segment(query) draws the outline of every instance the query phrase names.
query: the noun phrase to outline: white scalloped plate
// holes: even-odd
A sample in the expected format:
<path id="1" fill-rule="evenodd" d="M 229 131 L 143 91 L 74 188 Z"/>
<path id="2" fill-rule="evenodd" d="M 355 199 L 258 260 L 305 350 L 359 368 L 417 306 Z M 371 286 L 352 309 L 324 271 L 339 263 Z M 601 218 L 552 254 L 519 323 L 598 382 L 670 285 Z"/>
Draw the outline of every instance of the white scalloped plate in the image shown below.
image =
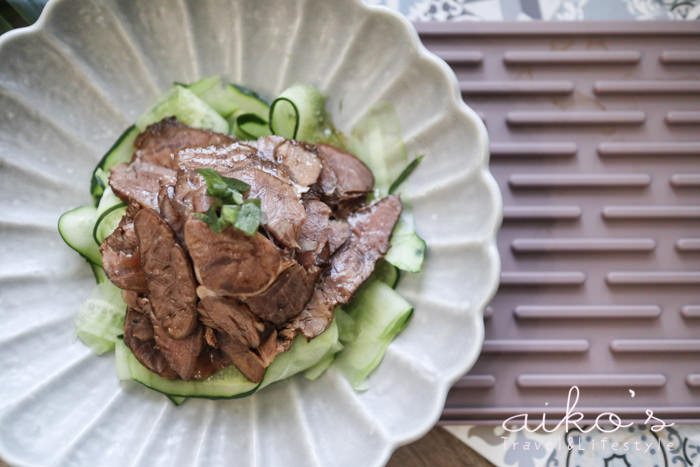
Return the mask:
<path id="1" fill-rule="evenodd" d="M 499 190 L 488 170 L 488 142 L 483 123 L 461 100 L 456 78 L 446 64 L 425 50 L 409 22 L 388 10 L 364 6 L 358 1 L 299 0 L 285 1 L 53 0 L 34 26 L 5 34 L 0 41 L 0 415 L 0 458 L 14 464 L 50 465 L 321 465 L 369 466 L 384 463 L 395 448 L 424 434 L 438 420 L 449 386 L 476 361 L 483 339 L 482 310 L 496 289 L 500 268 L 494 238 L 502 216 Z M 329 95 L 328 107 L 339 129 L 347 131 L 369 106 L 380 99 L 391 102 L 399 114 L 409 153 L 428 155 L 406 186 L 403 199 L 413 204 L 420 234 L 428 241 L 429 252 L 422 274 L 404 276 L 399 291 L 416 305 L 411 324 L 390 347 L 365 393 L 354 392 L 334 370 L 313 383 L 299 377 L 277 384 L 249 398 L 223 401 L 191 400 L 178 409 L 160 395 L 136 384 L 117 382 L 113 356 L 95 357 L 73 336 L 72 315 L 93 284 L 87 265 L 59 239 L 54 226 L 61 211 L 89 202 L 88 179 L 97 160 L 126 126 L 176 80 L 185 82 L 218 73 L 271 97 L 293 82 L 314 83 Z"/>

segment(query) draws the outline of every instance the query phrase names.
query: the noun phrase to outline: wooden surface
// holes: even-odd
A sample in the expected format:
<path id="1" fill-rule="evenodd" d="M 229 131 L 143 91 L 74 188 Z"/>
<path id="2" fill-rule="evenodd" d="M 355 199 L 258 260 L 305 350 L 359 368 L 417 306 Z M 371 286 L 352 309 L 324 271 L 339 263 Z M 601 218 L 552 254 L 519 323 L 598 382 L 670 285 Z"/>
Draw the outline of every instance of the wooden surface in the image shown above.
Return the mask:
<path id="1" fill-rule="evenodd" d="M 439 427 L 434 427 L 427 435 L 415 442 L 398 449 L 391 458 L 386 467 L 429 467 L 494 466 L 492 464 L 447 431 Z"/>
<path id="2" fill-rule="evenodd" d="M 434 427 L 426 436 L 415 442 L 398 449 L 391 458 L 386 467 L 459 467 L 464 466 L 489 467 L 494 466 L 447 431 L 439 427 Z M 7 464 L 0 460 L 0 467 L 7 467 Z"/>

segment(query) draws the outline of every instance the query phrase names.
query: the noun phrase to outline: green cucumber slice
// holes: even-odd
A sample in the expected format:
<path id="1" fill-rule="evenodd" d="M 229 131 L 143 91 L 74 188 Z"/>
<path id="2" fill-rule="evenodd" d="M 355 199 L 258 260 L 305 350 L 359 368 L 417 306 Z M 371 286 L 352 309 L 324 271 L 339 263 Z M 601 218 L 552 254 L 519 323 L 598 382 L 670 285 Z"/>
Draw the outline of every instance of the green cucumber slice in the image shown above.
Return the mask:
<path id="1" fill-rule="evenodd" d="M 179 396 L 175 396 L 167 395 L 169 396 L 165 396 L 176 406 L 179 406 L 183 404 L 187 399 L 187 397 Z"/>
<path id="2" fill-rule="evenodd" d="M 356 338 L 358 333 L 358 329 L 354 318 L 348 314 L 342 306 L 337 306 L 334 311 L 334 318 L 338 325 L 339 341 L 344 344 L 345 343 L 354 341 Z"/>
<path id="3" fill-rule="evenodd" d="M 186 125 L 196 128 L 206 129 L 222 133 L 227 133 L 229 128 L 227 121 L 208 104 L 188 89 L 181 86 L 174 86 L 159 102 L 144 112 L 134 125 L 141 131 L 145 131 L 146 127 L 167 117 L 173 116 Z"/>
<path id="4" fill-rule="evenodd" d="M 327 356 L 330 350 L 335 347 L 338 342 L 338 328 L 334 319 L 328 329 L 327 329 L 320 335 L 309 341 L 301 335 L 297 336 L 289 350 L 276 356 L 272 363 L 268 368 L 260 387 L 261 388 L 278 381 L 285 379 L 311 367 Z"/>
<path id="5" fill-rule="evenodd" d="M 400 175 L 408 163 L 407 153 L 402 137 L 399 119 L 393 106 L 385 102 L 380 102 L 369 109 L 353 128 L 349 142 L 350 151 L 365 163 L 373 173 L 375 180 L 376 199 L 387 195 L 392 184 Z"/>
<path id="6" fill-rule="evenodd" d="M 351 303 L 346 308 L 350 316 L 354 319 L 357 330 L 357 335 L 354 340 L 344 343 L 345 347 L 338 355 L 333 365 L 341 372 L 356 390 L 363 390 L 367 389 L 366 379 L 381 361 L 388 346 L 398 333 L 405 328 L 413 312 L 413 307 L 391 287 L 380 281 L 373 281 L 363 286 Z"/>
<path id="7" fill-rule="evenodd" d="M 267 119 L 260 116 L 254 113 L 236 113 L 229 121 L 231 128 L 234 128 L 234 136 L 239 139 L 246 140 L 251 140 L 271 134 Z"/>
<path id="8" fill-rule="evenodd" d="M 201 98 L 204 93 L 209 90 L 216 86 L 221 86 L 222 81 L 220 76 L 213 76 L 202 78 L 195 82 L 189 85 L 177 82 L 173 83 L 175 85 L 184 87 L 190 90 L 196 95 Z M 208 104 L 213 105 L 211 104 L 205 100 Z"/>
<path id="9" fill-rule="evenodd" d="M 92 230 L 92 234 L 95 242 L 100 246 L 104 239 L 114 231 L 118 225 L 126 210 L 126 204 L 118 197 L 114 193 L 110 187 L 107 187 L 102 196 L 97 207 L 97 216 Z"/>
<path id="10" fill-rule="evenodd" d="M 271 105 L 269 120 L 272 133 L 288 138 L 310 143 L 331 142 L 336 132 L 332 126 L 325 109 L 325 96 L 314 86 L 298 84 L 286 89 Z"/>
<path id="11" fill-rule="evenodd" d="M 101 255 L 99 251 L 99 246 L 95 241 L 92 235 L 93 227 L 97 218 L 97 209 L 93 206 L 82 206 L 73 209 L 62 214 L 58 221 L 58 230 L 64 242 L 91 263 L 97 265 L 101 265 Z"/>
<path id="12" fill-rule="evenodd" d="M 401 270 L 409 272 L 420 272 L 424 259 L 426 248 L 426 242 L 416 234 L 413 219 L 409 209 L 405 208 L 392 234 L 391 241 L 391 246 L 384 259 Z"/>
<path id="13" fill-rule="evenodd" d="M 93 236 L 96 242 L 101 245 L 105 238 L 113 233 L 118 226 L 122 218 L 126 214 L 127 205 L 122 202 L 121 203 L 110 207 L 97 218 L 93 231 Z"/>
<path id="14" fill-rule="evenodd" d="M 204 380 L 193 381 L 171 380 L 160 377 L 143 366 L 136 358 L 120 338 L 115 345 L 116 352 L 117 372 L 119 379 L 124 380 L 132 379 L 154 390 L 170 396 L 211 398 L 215 399 L 222 398 L 232 398 L 243 397 L 253 393 L 258 388 L 259 384 L 249 381 L 232 365 L 218 372 Z"/>
<path id="15" fill-rule="evenodd" d="M 224 118 L 229 116 L 235 112 L 240 106 L 240 101 L 234 89 L 229 85 L 224 83 L 219 75 L 210 77 L 203 78 L 192 84 L 185 87 L 191 91 L 215 110 Z"/>
<path id="16" fill-rule="evenodd" d="M 101 266 L 90 263 L 91 268 L 97 284 L 100 284 L 105 282 L 109 282 L 109 279 Z"/>
<path id="17" fill-rule="evenodd" d="M 101 159 L 93 172 L 90 189 L 92 196 L 97 204 L 106 188 L 108 187 L 107 181 L 110 168 L 122 162 L 130 162 L 133 156 L 134 151 L 134 147 L 133 143 L 140 132 L 133 124 L 123 132 L 112 146 Z"/>
<path id="18" fill-rule="evenodd" d="M 82 341 L 98 355 L 113 349 L 118 336 L 123 334 L 126 306 L 121 295 L 121 290 L 109 282 L 104 282 L 97 285 L 95 291 L 80 307 L 74 319 L 77 336 Z"/>
<path id="19" fill-rule="evenodd" d="M 395 266 L 385 260 L 381 260 L 376 263 L 374 271 L 370 280 L 379 280 L 385 283 L 391 287 L 395 288 L 398 282 L 399 278 L 399 271 Z"/>
<path id="20" fill-rule="evenodd" d="M 227 87 L 228 92 L 232 101 L 236 103 L 238 107 L 238 113 L 252 113 L 260 116 L 267 120 L 269 112 L 270 105 L 265 99 L 255 92 L 245 87 L 235 84 L 229 84 Z"/>
<path id="21" fill-rule="evenodd" d="M 343 349 L 343 345 L 339 342 L 335 342 L 337 343 L 328 351 L 327 355 L 322 358 L 314 365 L 308 369 L 303 373 L 305 378 L 312 381 L 318 379 L 330 366 L 334 361 L 338 352 L 339 352 Z"/>

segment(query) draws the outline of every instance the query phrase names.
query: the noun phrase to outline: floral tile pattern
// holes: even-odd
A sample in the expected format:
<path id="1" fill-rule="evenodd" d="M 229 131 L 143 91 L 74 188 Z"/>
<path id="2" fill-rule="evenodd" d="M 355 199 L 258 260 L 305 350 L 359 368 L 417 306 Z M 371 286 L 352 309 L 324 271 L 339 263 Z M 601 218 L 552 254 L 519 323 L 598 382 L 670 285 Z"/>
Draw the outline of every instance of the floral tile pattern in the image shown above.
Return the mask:
<path id="1" fill-rule="evenodd" d="M 401 12 L 413 21 L 459 21 L 482 20 L 528 20 L 533 19 L 556 20 L 700 20 L 700 0 L 364 0 L 370 4 L 381 4 Z"/>
<path id="2" fill-rule="evenodd" d="M 635 425 L 620 429 L 612 433 L 605 433 L 595 429 L 589 432 L 583 433 L 575 428 L 567 430 L 559 429 L 552 433 L 530 432 L 507 433 L 500 427 L 452 426 L 446 428 L 452 433 L 497 466 L 542 467 L 628 467 L 632 466 L 659 467 L 692 467 L 700 464 L 700 425 L 677 425 L 666 428 L 657 433 L 651 430 L 649 425 Z"/>

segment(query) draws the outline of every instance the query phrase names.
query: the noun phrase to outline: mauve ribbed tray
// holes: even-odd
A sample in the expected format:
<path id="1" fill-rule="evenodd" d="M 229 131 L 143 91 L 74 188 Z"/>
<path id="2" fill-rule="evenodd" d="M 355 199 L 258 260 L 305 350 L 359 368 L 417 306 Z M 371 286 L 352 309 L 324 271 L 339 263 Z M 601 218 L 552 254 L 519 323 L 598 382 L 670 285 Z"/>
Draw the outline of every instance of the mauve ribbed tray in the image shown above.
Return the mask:
<path id="1" fill-rule="evenodd" d="M 577 408 L 591 418 L 608 409 L 628 420 L 644 420 L 646 408 L 666 420 L 700 422 L 700 68 L 700 22 L 568 23 L 417 23 L 424 44 L 455 68 L 465 99 L 484 119 L 491 139 L 491 169 L 499 184 L 504 198 L 504 221 L 498 240 L 502 263 L 501 285 L 485 316 L 486 336 L 482 354 L 475 366 L 449 393 L 442 422 L 497 423 L 512 415 L 526 412 L 540 419 L 545 411 L 555 421 L 562 418 L 570 385 L 578 385 L 582 392 Z"/>

